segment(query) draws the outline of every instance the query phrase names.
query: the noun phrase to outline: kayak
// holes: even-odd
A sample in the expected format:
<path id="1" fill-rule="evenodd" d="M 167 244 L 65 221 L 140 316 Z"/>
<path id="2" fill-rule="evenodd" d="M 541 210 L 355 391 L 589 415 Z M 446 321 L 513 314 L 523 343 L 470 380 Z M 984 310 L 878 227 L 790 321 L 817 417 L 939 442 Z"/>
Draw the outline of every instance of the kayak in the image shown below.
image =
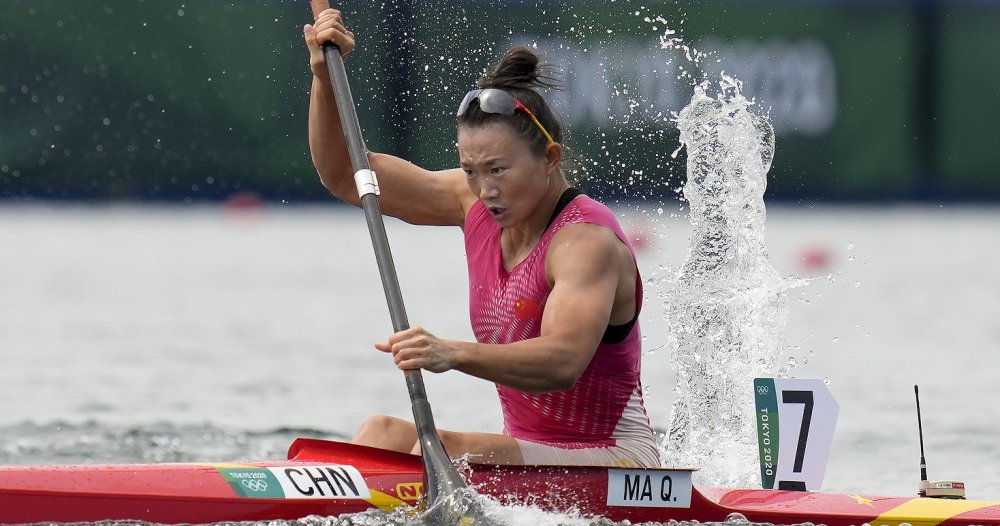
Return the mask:
<path id="1" fill-rule="evenodd" d="M 423 495 L 423 464 L 418 456 L 332 441 L 299 438 L 291 446 L 286 460 L 268 462 L 46 466 L 16 466 L 0 468 L 0 523 L 73 522 L 112 520 L 138 520 L 165 524 L 298 519 L 309 515 L 334 516 L 377 508 L 387 510 L 418 505 Z M 551 511 L 571 511 L 586 516 L 600 516 L 616 521 L 646 522 L 688 521 L 715 522 L 737 519 L 778 524 L 819 523 L 830 525 L 877 525 L 1000 524 L 1000 502 L 894 497 L 779 490 L 697 487 L 692 484 L 692 469 L 635 469 L 573 466 L 498 466 L 473 464 L 462 470 L 475 491 L 506 504 L 529 504 Z"/>

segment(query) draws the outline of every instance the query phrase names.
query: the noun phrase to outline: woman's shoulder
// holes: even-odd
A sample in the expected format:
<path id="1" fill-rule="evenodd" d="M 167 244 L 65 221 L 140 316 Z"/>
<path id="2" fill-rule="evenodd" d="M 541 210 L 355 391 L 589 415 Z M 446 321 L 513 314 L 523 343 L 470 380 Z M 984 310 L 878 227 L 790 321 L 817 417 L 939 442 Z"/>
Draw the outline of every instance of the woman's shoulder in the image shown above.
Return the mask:
<path id="1" fill-rule="evenodd" d="M 618 226 L 619 222 L 615 213 L 605 204 L 591 197 L 584 194 L 573 200 L 572 205 L 579 215 L 579 222 L 585 222 L 598 224 L 604 226 Z"/>
<path id="2" fill-rule="evenodd" d="M 631 250 L 631 245 L 627 238 L 615 212 L 607 205 L 586 195 L 582 195 L 574 199 L 569 208 L 573 210 L 563 219 L 561 227 L 555 234 L 553 241 L 560 239 L 566 240 L 576 236 L 594 236 L 595 241 L 603 240 L 612 242 L 613 246 L 619 242 L 624 244 Z"/>

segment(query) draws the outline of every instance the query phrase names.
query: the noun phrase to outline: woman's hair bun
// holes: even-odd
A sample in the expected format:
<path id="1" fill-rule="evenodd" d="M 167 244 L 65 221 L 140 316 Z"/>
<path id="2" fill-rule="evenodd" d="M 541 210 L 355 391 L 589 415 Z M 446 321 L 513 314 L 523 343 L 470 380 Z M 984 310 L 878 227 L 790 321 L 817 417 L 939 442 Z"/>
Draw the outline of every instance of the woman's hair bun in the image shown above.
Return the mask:
<path id="1" fill-rule="evenodd" d="M 550 73 L 554 68 L 542 62 L 535 50 L 522 46 L 516 46 L 507 51 L 493 68 L 478 83 L 478 88 L 495 88 L 506 92 L 519 101 L 541 125 L 536 127 L 534 120 L 526 117 L 484 112 L 474 100 L 470 101 L 468 109 L 458 116 L 457 123 L 459 127 L 466 126 L 476 127 L 497 121 L 506 121 L 529 143 L 536 154 L 542 155 L 551 141 L 562 143 L 561 125 L 540 92 L 545 89 L 558 89 L 558 83 L 555 76 Z"/>
<path id="2" fill-rule="evenodd" d="M 557 82 L 548 65 L 542 63 L 538 54 L 528 47 L 522 46 L 515 46 L 506 52 L 492 69 L 478 84 L 480 88 L 536 89 L 541 88 L 557 88 Z"/>

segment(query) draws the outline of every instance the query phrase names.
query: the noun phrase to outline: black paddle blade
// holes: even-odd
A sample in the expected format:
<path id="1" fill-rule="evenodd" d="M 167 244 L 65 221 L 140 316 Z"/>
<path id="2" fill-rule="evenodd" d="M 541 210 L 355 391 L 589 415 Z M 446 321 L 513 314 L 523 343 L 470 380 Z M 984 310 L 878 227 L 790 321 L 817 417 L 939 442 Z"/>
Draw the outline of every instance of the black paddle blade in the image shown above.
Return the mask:
<path id="1" fill-rule="evenodd" d="M 428 448 L 422 443 L 422 456 L 424 460 L 428 503 L 432 506 L 440 500 L 444 499 L 467 488 L 467 484 L 455 468 L 441 446 Z"/>

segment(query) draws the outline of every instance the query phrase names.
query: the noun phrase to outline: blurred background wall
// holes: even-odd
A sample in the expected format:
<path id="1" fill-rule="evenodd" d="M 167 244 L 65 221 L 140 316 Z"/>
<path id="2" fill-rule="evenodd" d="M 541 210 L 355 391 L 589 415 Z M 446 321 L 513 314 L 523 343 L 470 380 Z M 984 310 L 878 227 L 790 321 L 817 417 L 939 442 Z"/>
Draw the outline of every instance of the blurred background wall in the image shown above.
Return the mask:
<path id="1" fill-rule="evenodd" d="M 997 123 L 1000 118 L 1000 1 L 948 0 L 545 1 L 346 0 L 339 5 L 360 43 L 347 65 L 369 148 L 405 156 L 433 170 L 457 165 L 453 114 L 458 101 L 485 69 L 513 44 L 535 45 L 559 70 L 565 89 L 548 94 L 569 131 L 581 185 L 604 200 L 675 199 L 685 172 L 671 118 L 690 98 L 695 84 L 725 72 L 744 82 L 744 92 L 769 113 L 778 137 L 767 199 L 793 201 L 1000 200 Z M 306 1 L 186 2 L 151 0 L 3 0 L 0 4 L 0 200 L 223 200 L 235 195 L 253 195 L 272 202 L 329 201 L 311 166 L 305 131 L 310 77 L 300 26 L 312 18 Z"/>

